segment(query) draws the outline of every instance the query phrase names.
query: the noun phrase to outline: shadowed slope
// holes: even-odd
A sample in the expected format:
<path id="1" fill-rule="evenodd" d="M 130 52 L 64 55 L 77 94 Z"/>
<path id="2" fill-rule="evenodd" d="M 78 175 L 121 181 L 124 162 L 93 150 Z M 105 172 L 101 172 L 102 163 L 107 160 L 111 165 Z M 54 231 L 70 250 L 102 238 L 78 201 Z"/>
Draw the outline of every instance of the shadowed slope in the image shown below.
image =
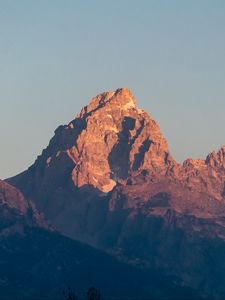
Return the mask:
<path id="1" fill-rule="evenodd" d="M 151 299 L 160 298 L 164 299 L 175 298 L 179 299 L 181 296 L 186 295 L 190 298 L 196 294 L 192 290 L 183 288 L 173 283 L 174 279 L 165 277 L 156 272 L 142 271 L 117 261 L 116 259 L 90 247 L 62 236 L 58 233 L 47 227 L 42 217 L 29 204 L 19 191 L 4 182 L 0 182 L 0 256 L 0 299 L 62 299 L 62 291 L 68 286 L 75 290 L 80 296 L 91 286 L 99 287 L 106 299 Z"/>

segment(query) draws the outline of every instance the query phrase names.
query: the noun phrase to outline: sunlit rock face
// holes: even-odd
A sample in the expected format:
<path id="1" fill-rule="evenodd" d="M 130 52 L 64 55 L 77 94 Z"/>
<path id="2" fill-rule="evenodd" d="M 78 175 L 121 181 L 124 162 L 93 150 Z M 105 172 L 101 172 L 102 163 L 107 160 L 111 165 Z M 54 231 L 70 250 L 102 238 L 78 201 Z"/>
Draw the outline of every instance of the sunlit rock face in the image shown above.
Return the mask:
<path id="1" fill-rule="evenodd" d="M 78 116 L 67 125 L 58 127 L 48 146 L 28 170 L 8 180 L 12 184 L 20 188 L 28 198 L 33 200 L 37 206 L 60 232 L 68 236 L 90 244 L 119 257 L 127 262 L 149 268 L 154 267 L 162 269 L 166 275 L 178 276 L 183 284 L 201 290 L 204 295 L 225 296 L 225 283 L 218 278 L 225 277 L 225 265 L 219 262 L 225 261 L 225 183 L 225 147 L 208 155 L 206 159 L 187 159 L 183 164 L 179 164 L 171 157 L 167 143 L 155 121 L 143 110 L 139 109 L 133 96 L 129 90 L 124 88 L 111 92 L 105 92 L 92 99 L 88 105 L 84 107 Z M 215 256 L 221 259 L 212 260 Z"/>
<path id="2" fill-rule="evenodd" d="M 106 193 L 110 191 L 119 183 L 124 184 L 129 176 L 140 172 L 146 169 L 153 172 L 157 172 L 165 174 L 173 162 L 169 155 L 167 142 L 162 135 L 158 126 L 154 120 L 146 113 L 138 108 L 135 100 L 131 93 L 128 89 L 120 89 L 114 92 L 104 93 L 92 99 L 91 103 L 83 109 L 77 118 L 85 122 L 85 127 L 76 139 L 75 143 L 71 148 L 67 150 L 69 157 L 73 160 L 75 167 L 72 172 L 72 176 L 75 186 L 81 187 L 85 185 L 90 185 Z M 68 125 L 74 128 L 76 120 Z"/>
<path id="3" fill-rule="evenodd" d="M 142 172 L 145 172 L 157 175 L 161 174 L 165 175 L 176 164 L 169 154 L 167 142 L 161 133 L 157 123 L 145 112 L 137 107 L 135 98 L 128 89 L 123 88 L 115 91 L 103 93 L 92 99 L 89 105 L 83 108 L 80 114 L 66 126 L 61 126 L 55 131 L 55 135 L 48 146 L 30 169 L 33 177 L 32 184 L 32 190 L 38 185 L 38 189 L 45 189 L 45 185 L 50 186 L 59 185 L 67 180 L 71 179 L 75 187 L 79 188 L 88 185 L 93 187 L 104 193 L 111 191 L 118 183 L 122 184 L 126 184 L 127 179 L 131 176 L 136 176 Z"/>

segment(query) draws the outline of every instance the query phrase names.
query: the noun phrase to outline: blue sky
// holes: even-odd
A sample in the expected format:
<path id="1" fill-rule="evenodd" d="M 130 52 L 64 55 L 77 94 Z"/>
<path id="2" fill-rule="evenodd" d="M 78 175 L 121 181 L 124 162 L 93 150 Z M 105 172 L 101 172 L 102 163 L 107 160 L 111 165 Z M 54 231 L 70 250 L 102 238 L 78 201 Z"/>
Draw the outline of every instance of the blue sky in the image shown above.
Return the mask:
<path id="1" fill-rule="evenodd" d="M 163 0 L 130 1 L 120 0 L 109 1 L 47 0 L 0 0 L 0 141 L 0 178 L 11 176 L 27 168 L 47 145 L 56 127 L 61 124 L 68 123 L 92 97 L 103 91 L 124 87 L 130 88 L 137 99 L 138 105 L 146 110 L 159 124 L 169 143 L 171 153 L 179 162 L 190 156 L 203 159 L 207 153 L 225 144 L 225 128 L 224 124 L 225 96 L 225 0 L 211 0 Z"/>

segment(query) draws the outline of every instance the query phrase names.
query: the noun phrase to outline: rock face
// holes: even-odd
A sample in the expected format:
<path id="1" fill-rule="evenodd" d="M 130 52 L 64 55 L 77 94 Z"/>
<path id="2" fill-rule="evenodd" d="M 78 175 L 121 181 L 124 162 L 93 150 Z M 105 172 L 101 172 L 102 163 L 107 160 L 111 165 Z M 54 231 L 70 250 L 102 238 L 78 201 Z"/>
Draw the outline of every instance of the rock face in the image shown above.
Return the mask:
<path id="1" fill-rule="evenodd" d="M 59 178 L 59 184 L 68 175 L 72 180 L 75 186 L 79 188 L 86 185 L 90 185 L 104 193 L 111 191 L 118 183 L 125 184 L 129 176 L 138 174 L 143 171 L 147 171 L 154 174 L 161 174 L 165 175 L 173 166 L 174 162 L 169 154 L 167 143 L 155 121 L 146 113 L 138 108 L 135 100 L 131 93 L 128 89 L 118 89 L 117 91 L 104 93 L 92 99 L 90 104 L 83 109 L 76 119 L 71 122 L 66 126 L 61 126 L 56 130 L 55 134 L 48 147 L 38 159 L 32 167 L 35 177 L 33 184 L 38 184 L 39 176 L 41 174 L 41 181 L 53 181 L 51 184 L 58 184 L 54 181 Z"/>
<path id="2" fill-rule="evenodd" d="M 225 254 L 225 147 L 208 155 L 205 160 L 197 160 L 187 159 L 182 165 L 177 163 L 169 153 L 168 145 L 157 124 L 147 113 L 137 107 L 136 101 L 128 89 L 119 89 L 114 92 L 106 92 L 92 99 L 89 105 L 82 109 L 81 113 L 67 125 L 58 128 L 48 146 L 28 170 L 8 180 L 12 184 L 19 188 L 31 199 L 60 232 L 68 236 L 88 243 L 115 255 L 132 264 L 161 269 L 165 274 L 178 276 L 182 283 L 201 290 L 205 296 L 225 297 L 224 281 L 220 279 L 225 273 L 223 263 Z M 215 255 L 221 259 L 212 259 Z"/>
<path id="3" fill-rule="evenodd" d="M 137 108 L 135 100 L 130 91 L 126 89 L 120 89 L 115 92 L 111 92 L 102 94 L 93 99 L 89 105 L 83 109 L 77 119 L 85 120 L 86 126 L 77 138 L 74 146 L 67 151 L 69 155 L 76 165 L 72 173 L 72 176 L 75 186 L 81 187 L 85 185 L 90 185 L 105 193 L 109 192 L 119 183 L 125 183 L 129 176 L 140 172 L 146 169 L 152 172 L 157 172 L 165 174 L 173 162 L 169 155 L 167 142 L 162 135 L 158 126 L 145 112 Z M 73 126 L 73 121 L 69 126 Z"/>
<path id="4" fill-rule="evenodd" d="M 3 181 L 0 181 L 0 238 L 7 236 L 13 233 L 23 233 L 25 227 L 36 228 L 36 227 L 45 228 L 49 228 L 43 217 L 36 209 L 33 203 L 26 200 L 20 191 L 19 191 L 14 187 L 10 185 Z"/>
<path id="5" fill-rule="evenodd" d="M 201 192 L 207 193 L 209 195 L 213 198 L 219 201 L 225 201 L 225 146 L 223 146 L 217 153 L 214 151 L 207 156 L 205 160 L 195 160 L 189 159 L 184 162 L 182 167 L 179 172 L 180 180 L 184 182 L 186 186 L 193 190 L 197 190 Z"/>

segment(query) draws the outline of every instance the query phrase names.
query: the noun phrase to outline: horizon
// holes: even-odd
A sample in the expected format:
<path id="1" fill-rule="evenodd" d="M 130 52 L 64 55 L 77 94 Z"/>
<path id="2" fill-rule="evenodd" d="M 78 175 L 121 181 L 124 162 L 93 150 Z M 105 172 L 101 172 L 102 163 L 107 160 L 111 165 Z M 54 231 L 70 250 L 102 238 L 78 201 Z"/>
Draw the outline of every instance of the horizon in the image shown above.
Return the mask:
<path id="1" fill-rule="evenodd" d="M 18 2 L 0 1 L 0 33 L 1 87 L 0 134 L 1 142 L 0 175 L 2 179 L 18 174 L 28 168 L 47 145 L 55 130 L 60 124 L 66 124 L 78 114 L 83 106 L 87 105 L 91 98 L 102 92 L 125 86 L 134 94 L 138 106 L 146 111 L 158 124 L 169 145 L 170 153 L 180 163 L 190 157 L 196 159 L 204 159 L 208 153 L 221 148 L 225 143 L 224 113 L 225 107 L 225 63 L 224 59 L 225 43 L 225 1 L 194 1 L 182 2 L 175 0 L 168 3 L 164 1 L 142 1 L 137 5 L 136 1 L 116 1 L 112 3 L 103 1 L 90 2 L 72 1 L 41 1 L 37 2 L 23 0 Z"/>

